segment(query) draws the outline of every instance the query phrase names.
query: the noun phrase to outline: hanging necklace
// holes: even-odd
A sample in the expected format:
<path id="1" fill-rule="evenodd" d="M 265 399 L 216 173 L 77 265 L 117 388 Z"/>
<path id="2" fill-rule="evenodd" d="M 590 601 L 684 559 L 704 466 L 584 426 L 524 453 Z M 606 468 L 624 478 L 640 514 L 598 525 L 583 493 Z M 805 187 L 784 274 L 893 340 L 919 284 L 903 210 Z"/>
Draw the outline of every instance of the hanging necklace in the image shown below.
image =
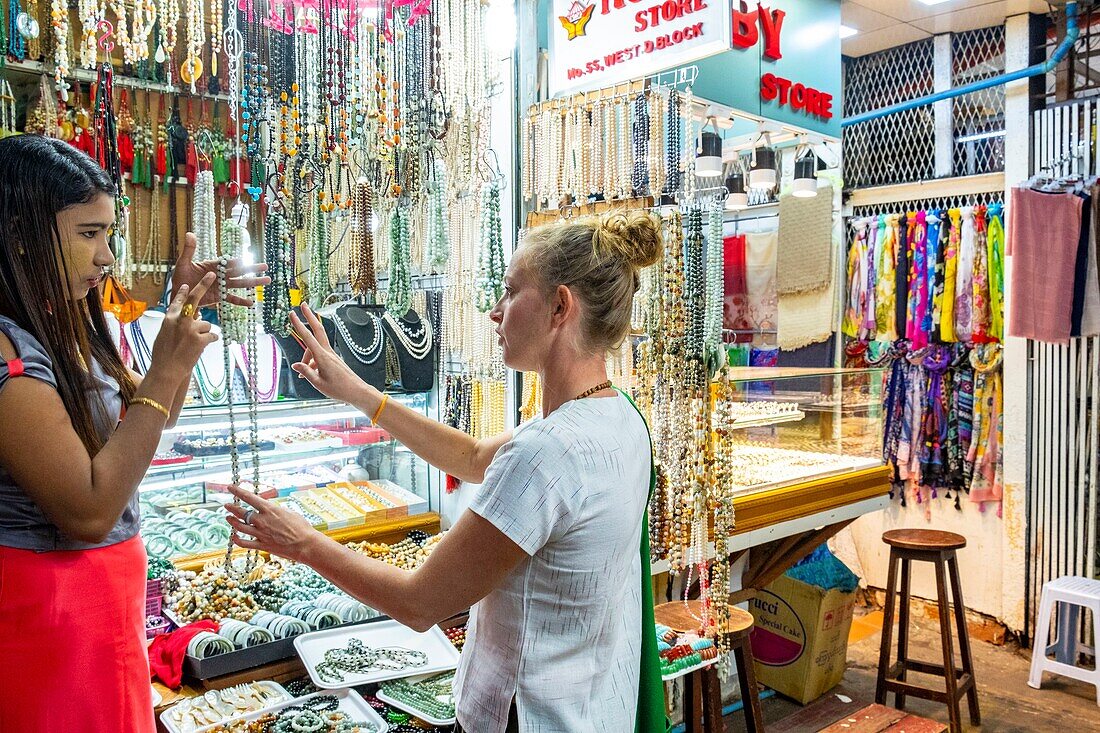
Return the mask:
<path id="1" fill-rule="evenodd" d="M 495 180 L 485 185 L 482 213 L 482 244 L 478 256 L 477 307 L 483 313 L 492 309 L 503 293 L 504 266 L 500 211 L 500 184 Z"/>
<path id="2" fill-rule="evenodd" d="M 133 10 L 129 49 L 132 55 L 131 63 L 135 64 L 142 61 L 146 61 L 149 57 L 149 41 L 152 35 L 157 19 L 157 8 L 154 0 L 135 0 Z"/>
<path id="3" fill-rule="evenodd" d="M 289 336 L 289 316 L 291 308 L 289 291 L 291 270 L 290 235 L 289 228 L 284 217 L 272 208 L 269 209 L 264 228 L 264 246 L 265 250 L 264 261 L 268 263 L 270 270 L 271 283 L 264 288 L 265 296 L 263 303 L 263 321 L 265 330 L 269 333 L 280 336 Z"/>
<path id="4" fill-rule="evenodd" d="M 247 374 L 253 375 L 250 382 L 259 402 L 270 402 L 276 397 L 278 390 L 280 363 L 277 344 L 272 336 L 265 334 L 265 340 L 270 349 L 265 349 L 272 367 L 263 369 L 264 374 L 270 377 L 270 381 L 263 390 L 257 380 L 259 375 L 258 356 L 254 360 L 245 348 L 239 351 L 242 363 L 243 371 Z M 255 351 L 259 352 L 258 344 Z"/>
<path id="5" fill-rule="evenodd" d="M 203 170 L 198 173 L 195 185 L 192 215 L 192 230 L 197 240 L 197 244 L 195 257 L 199 261 L 215 260 L 218 256 L 216 224 L 214 205 L 214 181 L 213 172 L 209 170 Z"/>
<path id="6" fill-rule="evenodd" d="M 442 160 L 436 159 L 433 168 L 433 179 L 429 189 L 428 264 L 431 272 L 442 272 L 446 266 L 449 253 L 449 244 L 447 232 L 448 222 L 448 215 L 446 197 L 447 180 L 446 169 Z"/>
<path id="7" fill-rule="evenodd" d="M 372 192 L 369 180 L 360 177 L 356 183 L 354 205 L 352 215 L 352 243 L 349 258 L 349 284 L 354 294 L 359 295 L 375 291 L 377 287 L 375 276 L 374 253 L 374 239 L 372 229 L 373 212 L 372 207 Z"/>
<path id="8" fill-rule="evenodd" d="M 229 390 L 232 380 L 232 371 L 226 373 L 221 353 L 214 357 L 214 349 L 205 349 L 200 356 L 196 364 L 195 371 L 196 383 L 204 405 L 217 405 L 224 404 L 229 394 Z M 220 333 L 220 329 L 212 324 L 211 331 L 215 333 Z"/>
<path id="9" fill-rule="evenodd" d="M 411 271 L 408 215 L 403 206 L 397 205 L 394 210 L 391 222 L 391 247 L 389 289 L 387 294 L 386 305 L 387 311 L 398 316 L 406 315 L 411 302 Z"/>
<path id="10" fill-rule="evenodd" d="M 69 85 L 67 80 L 70 74 L 69 27 L 69 17 L 67 0 L 51 0 L 51 9 L 50 14 L 55 43 L 54 52 L 54 79 L 58 92 L 59 97 L 62 102 L 67 102 Z"/>

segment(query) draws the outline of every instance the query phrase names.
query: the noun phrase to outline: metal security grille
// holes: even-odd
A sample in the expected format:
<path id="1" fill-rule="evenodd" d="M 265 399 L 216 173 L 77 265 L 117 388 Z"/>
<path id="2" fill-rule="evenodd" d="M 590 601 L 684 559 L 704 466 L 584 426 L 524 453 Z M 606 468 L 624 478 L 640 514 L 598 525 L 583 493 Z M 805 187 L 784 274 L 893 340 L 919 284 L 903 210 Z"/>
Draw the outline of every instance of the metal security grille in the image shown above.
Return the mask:
<path id="1" fill-rule="evenodd" d="M 1048 103 L 1052 103 L 1100 95 L 1100 6 L 1078 3 L 1078 26 L 1080 33 L 1069 55 L 1047 76 L 1046 91 Z M 1064 4 L 1051 9 L 1051 29 L 1046 35 L 1046 50 L 1048 58 L 1065 34 L 1066 25 Z"/>
<path id="2" fill-rule="evenodd" d="M 845 186 L 850 189 L 924 180 L 934 177 L 934 124 L 933 107 L 927 106 L 847 127 L 843 132 Z M 857 58 L 844 58 L 844 115 L 850 116 L 931 94 L 934 88 L 934 47 L 932 38 Z"/>
<path id="3" fill-rule="evenodd" d="M 953 103 L 953 150 L 952 173 L 956 176 L 973 175 L 1004 170 L 1004 119 L 1005 93 L 1003 85 L 957 97 Z M 955 87 L 999 75 L 1005 71 L 1005 34 L 1003 25 L 952 34 L 952 86 Z"/>
<path id="4" fill-rule="evenodd" d="M 1003 202 L 1004 198 L 1003 192 L 988 192 L 974 194 L 916 200 L 878 205 L 853 207 L 850 222 L 860 218 L 882 214 L 899 213 L 911 211 L 926 211 L 936 209 L 944 209 L 959 208 L 967 206 L 986 205 Z"/>
<path id="5" fill-rule="evenodd" d="M 1067 347 L 1028 340 L 1028 473 L 1026 505 L 1027 523 L 1025 637 L 1031 638 L 1043 583 L 1067 575 L 1098 576 L 1098 477 L 1100 473 L 1100 337 L 1074 338 Z M 1100 170 L 1097 124 L 1100 119 L 1100 102 L 1088 99 L 1035 112 L 1033 122 L 1033 171 L 1055 176 L 1095 176 Z"/>

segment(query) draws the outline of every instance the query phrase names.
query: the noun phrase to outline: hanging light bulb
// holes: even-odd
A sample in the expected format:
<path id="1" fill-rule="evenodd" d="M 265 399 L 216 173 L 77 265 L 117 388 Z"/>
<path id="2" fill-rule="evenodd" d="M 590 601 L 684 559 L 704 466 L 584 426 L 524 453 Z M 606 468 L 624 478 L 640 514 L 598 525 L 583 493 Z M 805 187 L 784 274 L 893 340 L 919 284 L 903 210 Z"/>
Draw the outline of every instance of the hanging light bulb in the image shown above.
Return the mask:
<path id="1" fill-rule="evenodd" d="M 812 153 L 795 162 L 794 178 L 791 192 L 793 196 L 801 198 L 808 198 L 817 196 L 816 157 Z"/>
<path id="2" fill-rule="evenodd" d="M 701 136 L 700 149 L 695 162 L 695 177 L 716 177 L 721 175 L 723 167 L 722 158 L 722 139 L 716 132 L 704 131 Z"/>
<path id="3" fill-rule="evenodd" d="M 725 186 L 728 193 L 725 203 L 725 209 L 728 211 L 737 211 L 746 209 L 748 206 L 748 196 L 745 190 L 745 185 L 744 174 L 739 170 L 728 176 L 725 180 Z"/>
<path id="4" fill-rule="evenodd" d="M 776 161 L 776 155 L 775 150 L 769 147 L 756 147 L 753 156 L 753 163 L 749 173 L 749 187 L 755 189 L 771 189 L 775 187 L 777 178 Z"/>

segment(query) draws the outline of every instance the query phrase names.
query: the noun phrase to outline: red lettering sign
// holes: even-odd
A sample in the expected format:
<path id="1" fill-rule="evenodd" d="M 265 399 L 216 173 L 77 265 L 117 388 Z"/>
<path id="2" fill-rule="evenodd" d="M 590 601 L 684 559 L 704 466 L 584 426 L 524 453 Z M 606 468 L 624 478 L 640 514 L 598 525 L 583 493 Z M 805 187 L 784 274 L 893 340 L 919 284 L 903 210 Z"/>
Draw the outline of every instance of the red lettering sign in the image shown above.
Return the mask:
<path id="1" fill-rule="evenodd" d="M 753 47 L 757 42 L 762 32 L 764 39 L 764 57 L 774 61 L 781 59 L 780 38 L 783 21 L 786 15 L 784 10 L 771 10 L 758 3 L 755 11 L 741 11 L 736 9 L 732 11 L 732 42 L 735 47 L 745 49 Z"/>
<path id="2" fill-rule="evenodd" d="M 824 120 L 831 119 L 833 115 L 832 106 L 832 95 L 776 75 L 771 73 L 767 73 L 761 76 L 760 93 L 760 98 L 766 102 L 778 101 L 779 106 L 788 106 L 795 111 L 818 117 Z"/>

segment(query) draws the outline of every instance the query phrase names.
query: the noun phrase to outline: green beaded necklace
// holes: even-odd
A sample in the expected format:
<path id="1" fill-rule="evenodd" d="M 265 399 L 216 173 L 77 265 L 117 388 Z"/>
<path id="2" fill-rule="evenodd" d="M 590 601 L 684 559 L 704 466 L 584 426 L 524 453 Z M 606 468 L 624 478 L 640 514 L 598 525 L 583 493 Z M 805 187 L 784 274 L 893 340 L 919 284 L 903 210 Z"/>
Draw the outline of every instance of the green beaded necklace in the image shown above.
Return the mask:
<path id="1" fill-rule="evenodd" d="M 500 210 L 500 186 L 498 180 L 487 184 L 483 193 L 482 222 L 482 241 L 478 257 L 478 275 L 476 285 L 477 300 L 476 304 L 480 312 L 489 312 L 501 297 L 503 290 L 504 264 Z"/>
<path id="2" fill-rule="evenodd" d="M 401 205 L 394 207 L 390 228 L 391 250 L 389 280 L 389 286 L 386 302 L 387 310 L 397 318 L 406 315 L 411 305 L 411 262 L 408 213 Z"/>

